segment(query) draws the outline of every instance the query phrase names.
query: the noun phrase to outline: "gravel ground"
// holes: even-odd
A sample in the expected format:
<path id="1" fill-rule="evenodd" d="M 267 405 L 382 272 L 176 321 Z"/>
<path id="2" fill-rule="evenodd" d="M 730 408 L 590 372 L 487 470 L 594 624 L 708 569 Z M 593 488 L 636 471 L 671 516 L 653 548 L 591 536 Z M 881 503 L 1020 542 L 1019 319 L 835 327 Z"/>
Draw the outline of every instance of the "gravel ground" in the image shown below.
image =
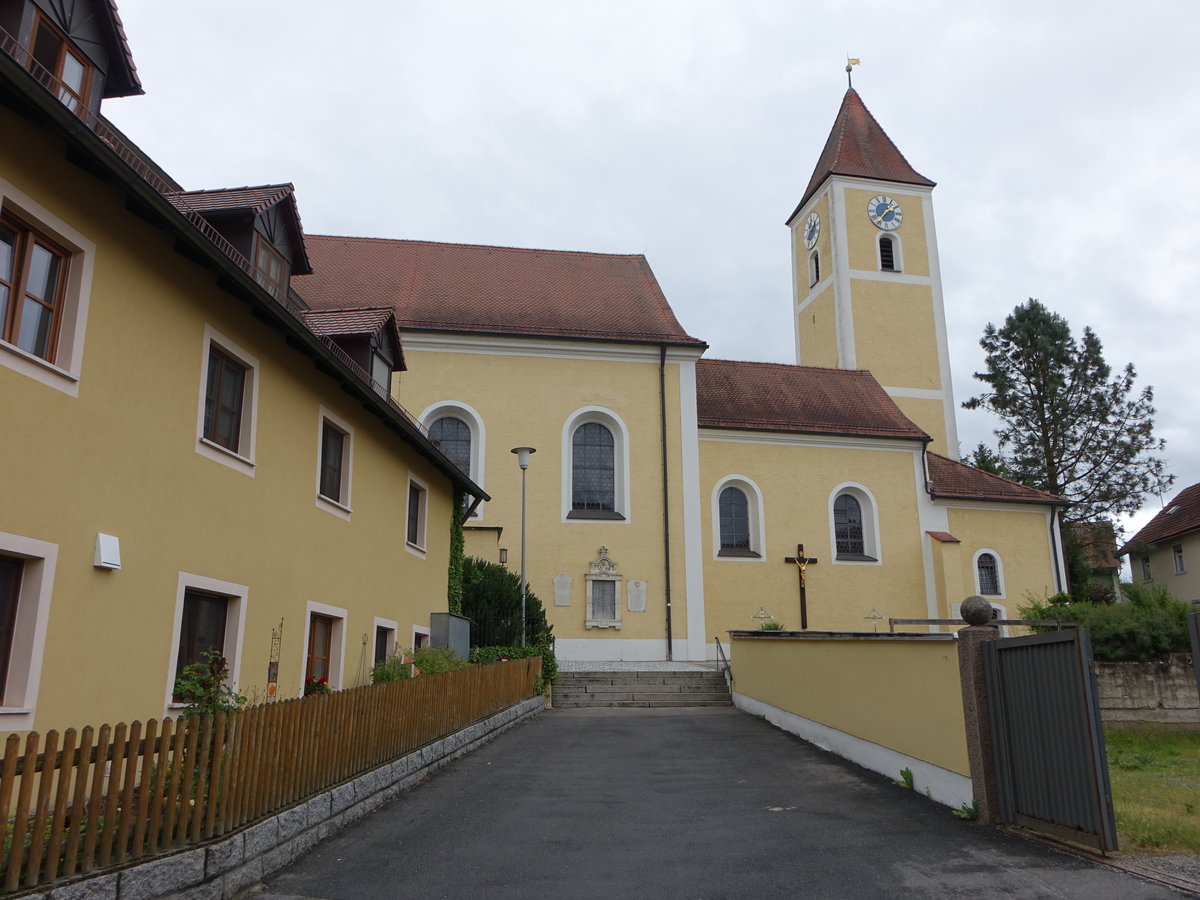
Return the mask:
<path id="1" fill-rule="evenodd" d="M 1112 858 L 1118 865 L 1125 862 L 1167 875 L 1188 880 L 1195 883 L 1197 891 L 1200 892 L 1200 856 L 1186 854 L 1152 855 L 1118 854 Z"/>

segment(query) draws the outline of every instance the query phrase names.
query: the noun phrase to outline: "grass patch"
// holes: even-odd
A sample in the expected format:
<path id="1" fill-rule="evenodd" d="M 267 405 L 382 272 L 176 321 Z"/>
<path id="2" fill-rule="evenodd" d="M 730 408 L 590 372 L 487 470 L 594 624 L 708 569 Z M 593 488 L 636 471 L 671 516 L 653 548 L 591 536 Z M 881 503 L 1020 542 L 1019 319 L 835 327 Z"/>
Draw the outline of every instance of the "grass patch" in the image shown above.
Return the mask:
<path id="1" fill-rule="evenodd" d="M 1111 724 L 1105 727 L 1107 752 L 1120 847 L 1123 851 L 1146 850 L 1200 854 L 1200 732 L 1173 731 L 1155 727 Z"/>

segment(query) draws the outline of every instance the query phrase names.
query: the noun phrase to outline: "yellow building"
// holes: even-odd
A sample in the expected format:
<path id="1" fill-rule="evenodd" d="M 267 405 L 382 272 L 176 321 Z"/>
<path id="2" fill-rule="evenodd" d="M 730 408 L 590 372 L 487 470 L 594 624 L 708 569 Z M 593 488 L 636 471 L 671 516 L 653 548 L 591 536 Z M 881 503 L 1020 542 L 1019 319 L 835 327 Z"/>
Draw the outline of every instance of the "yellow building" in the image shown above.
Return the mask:
<path id="1" fill-rule="evenodd" d="M 310 271 L 292 189 L 288 184 L 230 191 L 183 192 L 98 115 L 102 98 L 141 92 L 118 18 L 109 2 L 54 4 L 2 0 L 0 15 L 0 401 L 6 423 L 0 448 L 0 732 L 55 728 L 172 714 L 175 676 L 209 647 L 225 654 L 233 687 L 254 699 L 297 696 L 309 678 L 340 687 L 365 683 L 376 655 L 422 641 L 432 613 L 446 610 L 450 525 L 456 490 L 487 498 L 388 396 L 388 381 L 404 364 L 393 310 L 307 311 L 288 287 L 289 274 Z"/>
<path id="2" fill-rule="evenodd" d="M 364 304 L 393 308 L 404 331 L 410 368 L 394 386 L 398 398 L 494 497 L 468 525 L 468 552 L 519 566 L 521 480 L 511 449 L 530 445 L 537 450 L 526 473 L 529 583 L 546 605 L 561 657 L 591 659 L 712 659 L 726 630 L 756 626 L 759 611 L 794 629 L 871 630 L 884 618 L 950 618 L 969 594 L 987 595 L 1003 617 L 1028 591 L 1038 596 L 1062 589 L 1056 498 L 998 479 L 957 461 L 957 438 L 931 197 L 933 183 L 914 171 L 850 89 L 799 206 L 789 220 L 793 235 L 797 363 L 792 365 L 702 359 L 705 345 L 682 329 L 642 257 L 309 235 L 314 273 L 292 279 L 295 289 L 317 310 Z"/>
<path id="3" fill-rule="evenodd" d="M 1151 586 L 1165 586 L 1174 597 L 1200 608 L 1200 483 L 1184 489 L 1130 539 L 1119 553 L 1130 556 L 1133 583 Z"/>

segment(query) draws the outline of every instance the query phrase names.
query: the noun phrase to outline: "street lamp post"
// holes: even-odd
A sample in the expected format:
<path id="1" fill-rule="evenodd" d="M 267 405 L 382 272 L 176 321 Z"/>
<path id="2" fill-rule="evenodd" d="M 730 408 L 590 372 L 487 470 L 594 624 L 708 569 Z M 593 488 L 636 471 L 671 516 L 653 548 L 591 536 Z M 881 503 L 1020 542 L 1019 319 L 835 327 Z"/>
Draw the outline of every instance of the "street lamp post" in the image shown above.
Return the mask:
<path id="1" fill-rule="evenodd" d="M 521 551 L 520 574 L 521 616 L 521 647 L 526 646 L 526 500 L 526 473 L 529 466 L 530 455 L 536 452 L 535 448 L 523 446 L 511 449 L 512 453 L 517 455 L 521 473 Z"/>

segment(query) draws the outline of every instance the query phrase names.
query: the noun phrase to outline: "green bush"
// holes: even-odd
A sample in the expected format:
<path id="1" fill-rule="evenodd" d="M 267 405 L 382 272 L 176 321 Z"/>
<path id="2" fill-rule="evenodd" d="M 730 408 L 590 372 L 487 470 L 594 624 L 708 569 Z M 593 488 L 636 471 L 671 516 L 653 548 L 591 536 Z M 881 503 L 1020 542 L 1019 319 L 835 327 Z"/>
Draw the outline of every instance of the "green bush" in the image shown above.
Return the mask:
<path id="1" fill-rule="evenodd" d="M 469 660 L 461 657 L 448 648 L 423 647 L 409 653 L 420 675 L 429 675 L 469 668 L 470 664 Z"/>
<path id="2" fill-rule="evenodd" d="M 476 664 L 488 664 L 498 662 L 502 656 L 511 659 L 517 659 L 542 656 L 542 675 L 536 687 L 537 693 L 542 693 L 546 684 L 553 683 L 557 678 L 558 670 L 552 637 L 546 635 L 539 642 L 522 647 L 518 646 L 493 646 L 472 648 L 469 661 Z"/>
<path id="3" fill-rule="evenodd" d="M 232 712 L 246 705 L 248 699 L 230 688 L 227 681 L 229 675 L 227 662 L 219 650 L 209 649 L 201 652 L 200 660 L 185 666 L 175 683 L 173 692 L 185 706 L 182 716 L 213 714 L 219 711 Z"/>
<path id="4" fill-rule="evenodd" d="M 1089 630 L 1095 659 L 1103 661 L 1144 661 L 1160 658 L 1171 652 L 1188 652 L 1190 645 L 1187 624 L 1189 605 L 1172 597 L 1164 586 L 1127 586 L 1125 591 L 1131 601 L 1127 604 L 1060 603 L 1058 596 L 1019 607 L 1019 616 L 1032 619 L 1055 619 L 1072 622 Z M 1052 631 L 1053 627 L 1037 627 L 1035 631 Z"/>
<path id="5" fill-rule="evenodd" d="M 406 653 L 398 652 L 387 658 L 374 666 L 371 673 L 371 680 L 373 684 L 382 684 L 412 678 L 410 658 Z"/>
<path id="6" fill-rule="evenodd" d="M 462 614 L 473 621 L 471 639 L 473 646 L 509 646 L 521 644 L 521 598 L 519 577 L 504 566 L 474 557 L 467 557 L 463 564 Z M 541 601 L 526 585 L 525 619 L 526 623 L 526 645 L 534 645 L 553 641 L 551 627 L 548 623 Z"/>

